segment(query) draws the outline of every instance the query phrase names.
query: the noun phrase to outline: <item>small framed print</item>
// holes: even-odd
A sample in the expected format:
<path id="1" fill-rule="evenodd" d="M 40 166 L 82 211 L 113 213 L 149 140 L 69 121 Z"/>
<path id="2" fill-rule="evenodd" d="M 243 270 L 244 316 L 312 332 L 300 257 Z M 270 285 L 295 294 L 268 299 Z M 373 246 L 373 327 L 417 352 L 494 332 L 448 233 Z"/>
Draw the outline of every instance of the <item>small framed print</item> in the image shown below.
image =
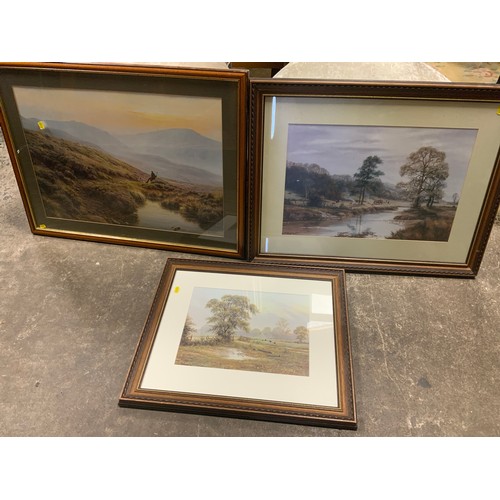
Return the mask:
<path id="1" fill-rule="evenodd" d="M 298 270 L 294 267 L 177 259 L 170 259 L 167 263 L 153 305 L 142 334 L 119 402 L 121 406 L 197 413 L 331 427 L 356 428 L 357 424 L 343 270 Z"/>
<path id="2" fill-rule="evenodd" d="M 500 200 L 500 87 L 493 85 L 472 85 L 432 83 L 336 82 L 296 80 L 251 80 L 251 155 L 249 256 L 258 262 L 284 261 L 300 265 L 339 266 L 351 271 L 473 277 L 477 274 Z"/>
<path id="3" fill-rule="evenodd" d="M 0 95 L 2 127 L 31 228 L 34 234 L 74 238 L 239 258 L 244 257 L 245 219 L 246 115 L 248 77 L 246 71 L 122 65 L 3 63 L 0 67 Z"/>

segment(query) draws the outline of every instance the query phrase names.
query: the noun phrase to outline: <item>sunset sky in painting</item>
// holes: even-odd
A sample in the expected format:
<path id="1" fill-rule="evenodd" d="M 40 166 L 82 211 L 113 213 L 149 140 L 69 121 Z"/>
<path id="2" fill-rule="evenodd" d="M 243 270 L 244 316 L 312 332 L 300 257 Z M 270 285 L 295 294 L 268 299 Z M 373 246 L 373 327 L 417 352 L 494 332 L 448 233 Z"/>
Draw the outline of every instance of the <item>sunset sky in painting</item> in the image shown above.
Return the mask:
<path id="1" fill-rule="evenodd" d="M 168 128 L 190 128 L 203 135 L 219 141 L 222 141 L 222 107 L 220 98 L 189 96 L 179 96 L 106 91 L 15 87 L 14 92 L 20 113 L 23 117 L 44 120 L 78 121 L 104 130 L 113 134 L 141 133 Z"/>

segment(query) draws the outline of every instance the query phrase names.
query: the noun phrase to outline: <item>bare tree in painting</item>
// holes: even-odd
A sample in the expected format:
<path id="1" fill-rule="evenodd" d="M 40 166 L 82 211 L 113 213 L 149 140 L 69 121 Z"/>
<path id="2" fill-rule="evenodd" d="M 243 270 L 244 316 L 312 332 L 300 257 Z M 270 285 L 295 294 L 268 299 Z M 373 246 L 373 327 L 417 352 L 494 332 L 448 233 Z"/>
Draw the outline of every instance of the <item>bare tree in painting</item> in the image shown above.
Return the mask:
<path id="1" fill-rule="evenodd" d="M 427 186 L 425 190 L 425 194 L 427 198 L 426 206 L 431 209 L 435 202 L 440 202 L 444 195 L 444 189 L 446 186 L 446 184 L 441 176 L 430 179 Z"/>
<path id="2" fill-rule="evenodd" d="M 286 338 L 291 335 L 292 332 L 290 326 L 288 322 L 285 318 L 279 318 L 273 330 L 273 333 L 276 337 L 281 338 Z"/>
<path id="3" fill-rule="evenodd" d="M 444 181 L 449 177 L 449 167 L 446 161 L 446 154 L 430 146 L 425 146 L 410 154 L 407 159 L 406 163 L 400 167 L 400 172 L 401 176 L 407 176 L 410 180 L 407 182 L 400 182 L 397 186 L 403 189 L 411 200 L 414 208 L 419 208 L 422 202 L 427 198 L 427 205 L 430 206 L 436 201 L 442 197 L 442 191 L 446 184 Z"/>

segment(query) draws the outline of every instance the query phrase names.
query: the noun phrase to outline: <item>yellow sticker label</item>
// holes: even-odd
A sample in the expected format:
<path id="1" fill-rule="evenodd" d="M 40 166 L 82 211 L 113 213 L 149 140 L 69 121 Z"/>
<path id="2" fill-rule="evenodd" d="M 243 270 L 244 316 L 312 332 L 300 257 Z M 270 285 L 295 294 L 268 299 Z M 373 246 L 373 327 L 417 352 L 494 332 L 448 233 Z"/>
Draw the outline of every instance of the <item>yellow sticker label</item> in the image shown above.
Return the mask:
<path id="1" fill-rule="evenodd" d="M 41 224 L 39 227 L 41 228 L 39 229 L 45 229 L 46 227 L 46 225 L 45 224 Z"/>
<path id="2" fill-rule="evenodd" d="M 178 286 L 177 285 L 174 289 L 174 293 L 179 293 L 180 287 Z"/>
<path id="3" fill-rule="evenodd" d="M 497 111 L 497 115 L 500 115 L 500 107 L 498 107 Z"/>
<path id="4" fill-rule="evenodd" d="M 44 130 L 46 127 L 46 125 L 44 121 L 38 121 L 38 125 L 41 130 Z"/>

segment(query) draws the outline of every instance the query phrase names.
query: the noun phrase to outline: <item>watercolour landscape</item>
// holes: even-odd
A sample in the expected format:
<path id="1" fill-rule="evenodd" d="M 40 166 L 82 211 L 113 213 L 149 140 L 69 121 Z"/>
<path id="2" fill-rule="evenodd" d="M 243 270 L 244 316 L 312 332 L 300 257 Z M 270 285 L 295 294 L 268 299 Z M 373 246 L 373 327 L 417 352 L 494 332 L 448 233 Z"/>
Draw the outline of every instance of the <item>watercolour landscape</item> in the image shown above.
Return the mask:
<path id="1" fill-rule="evenodd" d="M 448 241 L 478 130 L 472 129 L 296 124 L 289 124 L 288 133 L 283 228 L 283 234 L 362 238 L 444 241 Z"/>
<path id="2" fill-rule="evenodd" d="M 14 87 L 14 92 L 46 216 L 55 218 L 208 235 L 214 237 L 223 236 L 222 104 L 220 98 L 90 90 Z"/>
<path id="3" fill-rule="evenodd" d="M 309 376 L 309 334 L 308 325 L 311 312 L 311 297 L 307 295 L 269 292 L 254 292 L 213 288 L 194 287 L 176 359 L 176 364 L 193 366 L 219 368 L 301 376 Z"/>

